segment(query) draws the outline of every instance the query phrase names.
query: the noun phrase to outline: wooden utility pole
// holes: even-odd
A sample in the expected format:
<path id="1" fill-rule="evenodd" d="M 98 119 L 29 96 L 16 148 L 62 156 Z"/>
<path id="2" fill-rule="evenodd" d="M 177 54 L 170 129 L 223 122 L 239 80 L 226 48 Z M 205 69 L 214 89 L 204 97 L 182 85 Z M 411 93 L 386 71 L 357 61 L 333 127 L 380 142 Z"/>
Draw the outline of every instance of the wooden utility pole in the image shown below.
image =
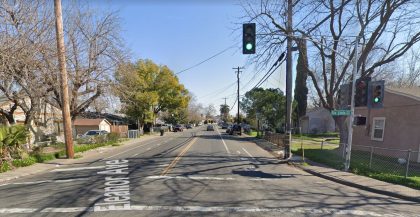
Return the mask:
<path id="1" fill-rule="evenodd" d="M 238 102 L 237 109 L 237 124 L 240 124 L 240 91 L 239 93 L 240 87 L 240 82 L 239 75 L 242 71 L 239 70 L 243 68 L 238 66 L 237 68 L 232 68 L 236 70 L 237 78 L 237 104 Z"/>
<path id="2" fill-rule="evenodd" d="M 292 27 L 293 5 L 293 0 L 288 0 L 287 7 L 287 39 L 286 74 L 286 137 L 286 141 L 285 148 L 286 146 L 285 154 L 285 158 L 289 158 L 291 155 L 291 145 L 292 143 L 291 128 L 292 120 L 291 122 L 292 112 L 292 84 L 293 81 L 292 76 L 292 63 L 293 65 L 292 56 L 292 41 L 293 43 L 292 34 L 293 34 Z"/>
<path id="3" fill-rule="evenodd" d="M 58 57 L 60 74 L 61 92 L 62 108 L 62 112 L 64 127 L 64 132 L 67 158 L 74 158 L 74 152 L 73 143 L 71 122 L 70 113 L 69 99 L 68 88 L 68 83 L 66 67 L 65 48 L 64 41 L 63 26 L 62 15 L 61 0 L 54 0 L 54 4 L 56 23 L 56 34 Z"/>

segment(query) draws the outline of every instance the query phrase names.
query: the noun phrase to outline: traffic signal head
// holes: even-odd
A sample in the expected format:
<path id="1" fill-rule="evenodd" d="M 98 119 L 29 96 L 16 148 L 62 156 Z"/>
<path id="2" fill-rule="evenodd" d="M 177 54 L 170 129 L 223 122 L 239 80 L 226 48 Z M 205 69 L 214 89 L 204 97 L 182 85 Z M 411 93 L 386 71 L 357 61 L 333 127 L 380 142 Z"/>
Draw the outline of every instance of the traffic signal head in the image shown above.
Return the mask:
<path id="1" fill-rule="evenodd" d="M 355 107 L 363 107 L 368 105 L 368 91 L 369 83 L 371 79 L 370 77 L 366 77 L 364 78 L 360 78 L 356 80 L 356 84 L 355 103 Z"/>
<path id="2" fill-rule="evenodd" d="M 343 84 L 342 86 L 341 84 L 338 94 L 338 103 L 337 103 L 339 108 L 341 109 L 345 109 L 349 108 L 349 106 L 351 102 L 351 90 L 352 88 L 350 84 Z"/>
<path id="3" fill-rule="evenodd" d="M 254 23 L 246 23 L 248 24 L 243 24 L 243 54 L 255 54 L 256 36 L 256 24 Z"/>
<path id="4" fill-rule="evenodd" d="M 369 100 L 370 108 L 381 108 L 383 107 L 384 91 L 384 81 L 382 80 L 380 81 L 375 81 L 370 83 L 369 90 Z"/>

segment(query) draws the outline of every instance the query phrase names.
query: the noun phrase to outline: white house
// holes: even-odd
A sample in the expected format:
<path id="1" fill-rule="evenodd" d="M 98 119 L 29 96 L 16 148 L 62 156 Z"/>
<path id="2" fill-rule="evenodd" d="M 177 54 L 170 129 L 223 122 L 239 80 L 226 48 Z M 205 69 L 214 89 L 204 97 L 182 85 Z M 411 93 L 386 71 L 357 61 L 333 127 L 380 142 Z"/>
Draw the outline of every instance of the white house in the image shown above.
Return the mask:
<path id="1" fill-rule="evenodd" d="M 330 132 L 334 132 L 336 128 L 335 122 L 329 110 L 322 108 L 319 107 L 317 108 L 308 109 L 308 110 L 305 116 L 303 116 L 300 120 L 300 124 L 302 131 L 302 133 L 307 134 L 314 134 Z"/>

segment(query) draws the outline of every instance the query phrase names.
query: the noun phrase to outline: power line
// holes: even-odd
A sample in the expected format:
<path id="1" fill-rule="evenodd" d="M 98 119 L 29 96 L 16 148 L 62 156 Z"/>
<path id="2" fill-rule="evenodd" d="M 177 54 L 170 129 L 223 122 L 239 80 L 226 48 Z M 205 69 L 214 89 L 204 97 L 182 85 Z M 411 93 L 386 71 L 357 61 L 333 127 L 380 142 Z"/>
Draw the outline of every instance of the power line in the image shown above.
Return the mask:
<path id="1" fill-rule="evenodd" d="M 194 68 L 214 58 L 222 54 L 236 46 L 237 45 L 232 45 L 219 52 L 204 60 L 190 67 L 180 71 L 175 74 L 178 75 L 184 72 Z"/>
<path id="2" fill-rule="evenodd" d="M 215 91 L 211 92 L 210 93 L 200 97 L 201 98 L 205 98 L 213 95 L 216 96 L 222 93 L 223 93 L 230 88 L 234 86 L 237 82 L 235 81 L 229 84 L 229 85 L 219 89 Z"/>
<path id="3" fill-rule="evenodd" d="M 281 65 L 285 60 L 284 60 L 269 74 L 257 87 L 257 85 L 253 88 L 258 88 L 260 86 L 274 73 Z"/>
<path id="4" fill-rule="evenodd" d="M 279 57 L 278 59 L 267 72 L 260 80 L 252 89 L 256 88 L 258 87 L 268 79 L 275 71 L 275 70 L 279 68 L 284 61 L 283 59 L 285 55 L 285 52 L 283 52 Z M 276 68 L 273 71 L 273 69 L 275 66 Z M 280 63 L 278 62 L 283 61 Z M 271 73 L 269 72 L 272 71 Z"/>

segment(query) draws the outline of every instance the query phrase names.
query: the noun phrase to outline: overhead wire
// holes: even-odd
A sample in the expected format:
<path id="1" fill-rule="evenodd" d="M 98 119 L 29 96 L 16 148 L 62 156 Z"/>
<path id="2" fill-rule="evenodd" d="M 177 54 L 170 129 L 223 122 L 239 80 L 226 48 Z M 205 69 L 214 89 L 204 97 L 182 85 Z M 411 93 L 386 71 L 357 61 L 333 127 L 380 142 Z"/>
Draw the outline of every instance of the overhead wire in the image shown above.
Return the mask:
<path id="1" fill-rule="evenodd" d="M 259 81 L 252 89 L 256 88 L 258 87 L 268 79 L 275 71 L 275 70 L 279 68 L 284 61 L 284 57 L 286 52 L 283 52 L 279 57 L 277 60 L 267 72 Z M 273 71 L 273 69 L 275 66 L 276 68 Z M 282 61 L 281 63 L 279 62 Z"/>
<path id="2" fill-rule="evenodd" d="M 184 72 L 192 69 L 199 66 L 200 65 L 218 56 L 235 47 L 237 45 L 232 45 L 215 54 L 197 63 L 192 66 L 182 70 L 174 74 L 178 75 Z"/>

